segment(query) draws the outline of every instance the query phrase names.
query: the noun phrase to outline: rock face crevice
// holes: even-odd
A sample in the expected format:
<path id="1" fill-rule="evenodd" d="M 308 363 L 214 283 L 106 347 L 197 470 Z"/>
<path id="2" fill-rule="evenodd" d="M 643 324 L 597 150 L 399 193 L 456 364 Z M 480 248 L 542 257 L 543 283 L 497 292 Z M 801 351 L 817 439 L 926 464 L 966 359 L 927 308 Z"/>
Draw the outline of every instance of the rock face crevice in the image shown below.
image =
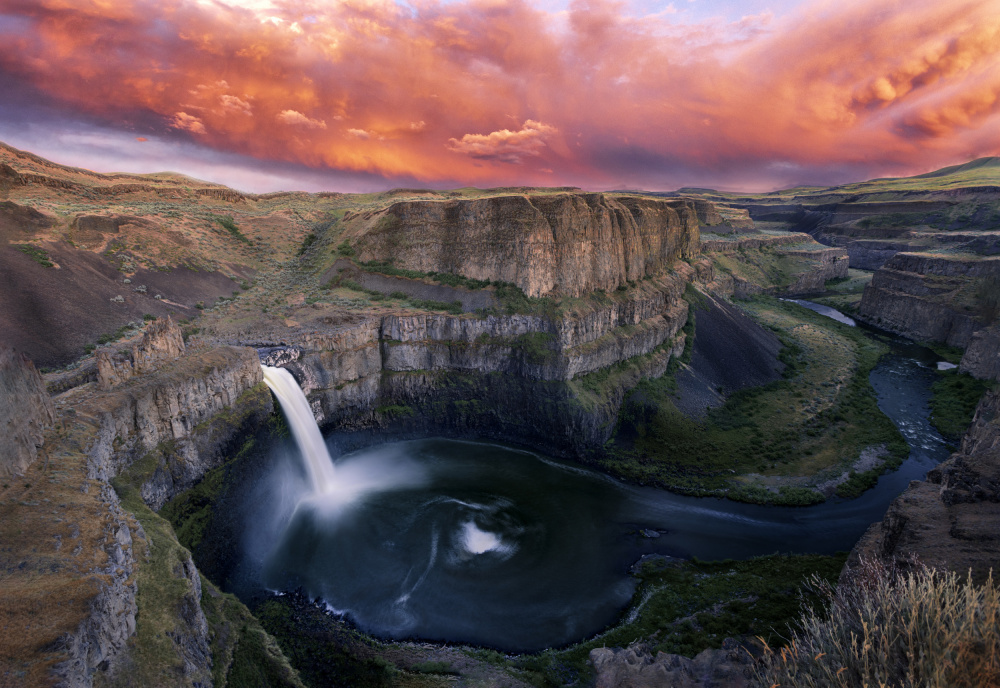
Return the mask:
<path id="1" fill-rule="evenodd" d="M 54 408 L 46 390 L 44 382 L 30 359 L 8 348 L 0 348 L 0 478 L 21 474 L 38 456 L 38 449 L 42 446 L 44 429 L 54 423 Z"/>
<path id="2" fill-rule="evenodd" d="M 137 587 L 134 577 L 137 561 L 128 517 L 112 487 L 105 483 L 100 486 L 100 502 L 109 518 L 105 530 L 104 550 L 107 555 L 106 564 L 96 573 L 100 582 L 97 593 L 90 601 L 90 612 L 74 632 L 64 635 L 52 650 L 64 653 L 68 657 L 55 667 L 53 673 L 59 687 L 88 688 L 92 685 L 95 671 L 99 668 L 108 669 L 126 647 L 128 639 L 136 633 Z"/>
<path id="3" fill-rule="evenodd" d="M 475 279 L 513 283 L 530 296 L 554 295 L 579 296 L 599 289 L 613 290 L 623 284 L 662 272 L 678 259 L 694 257 L 699 249 L 699 226 L 695 203 L 687 199 L 665 200 L 601 194 L 510 195 L 472 200 L 399 202 L 382 211 L 360 215 L 352 220 L 349 235 L 361 261 L 390 260 L 398 267 L 419 271 L 453 273 Z"/>

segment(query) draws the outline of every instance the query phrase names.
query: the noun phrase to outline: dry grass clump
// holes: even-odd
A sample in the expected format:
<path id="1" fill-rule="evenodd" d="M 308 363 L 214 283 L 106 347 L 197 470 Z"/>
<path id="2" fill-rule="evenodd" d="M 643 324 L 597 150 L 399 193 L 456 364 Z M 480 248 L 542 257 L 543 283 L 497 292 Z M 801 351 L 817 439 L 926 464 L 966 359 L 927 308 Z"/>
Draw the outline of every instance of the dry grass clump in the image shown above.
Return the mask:
<path id="1" fill-rule="evenodd" d="M 875 561 L 863 561 L 852 584 L 835 587 L 816 577 L 810 583 L 829 600 L 828 614 L 821 609 L 805 609 L 800 624 L 801 630 L 794 635 L 788 647 L 773 650 L 764 643 L 764 653 L 754 669 L 758 683 L 769 688 L 805 687 L 884 688 L 986 688 L 1000 686 L 1000 596 L 991 576 L 981 587 L 969 578 L 963 581 L 956 573 L 920 567 L 905 574 Z"/>

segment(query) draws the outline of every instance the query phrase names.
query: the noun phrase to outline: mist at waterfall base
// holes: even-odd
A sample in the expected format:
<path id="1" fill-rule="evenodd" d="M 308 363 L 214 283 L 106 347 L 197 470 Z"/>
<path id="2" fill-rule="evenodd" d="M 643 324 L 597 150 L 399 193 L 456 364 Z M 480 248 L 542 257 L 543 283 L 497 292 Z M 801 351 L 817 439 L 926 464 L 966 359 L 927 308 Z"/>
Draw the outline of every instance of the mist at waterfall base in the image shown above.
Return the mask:
<path id="1" fill-rule="evenodd" d="M 385 444 L 339 456 L 331 462 L 332 485 L 319 490 L 296 444 L 285 442 L 273 447 L 267 475 L 245 497 L 244 565 L 258 589 L 286 592 L 300 589 L 377 637 L 473 643 L 508 651 L 534 651 L 564 645 L 597 633 L 616 621 L 634 593 L 636 581 L 628 572 L 634 562 L 647 553 L 707 559 L 741 558 L 776 553 L 830 553 L 850 549 L 870 524 L 881 519 L 889 502 L 911 481 L 947 456 L 947 447 L 927 421 L 928 386 L 933 377 L 925 364 L 908 355 L 890 357 L 871 374 L 883 411 L 902 428 L 913 451 L 900 470 L 882 477 L 876 487 L 854 500 L 833 499 L 815 507 L 767 507 L 718 499 L 685 497 L 660 490 L 627 485 L 589 470 L 502 445 L 436 438 Z M 324 454 L 336 439 L 335 434 L 321 443 Z"/>

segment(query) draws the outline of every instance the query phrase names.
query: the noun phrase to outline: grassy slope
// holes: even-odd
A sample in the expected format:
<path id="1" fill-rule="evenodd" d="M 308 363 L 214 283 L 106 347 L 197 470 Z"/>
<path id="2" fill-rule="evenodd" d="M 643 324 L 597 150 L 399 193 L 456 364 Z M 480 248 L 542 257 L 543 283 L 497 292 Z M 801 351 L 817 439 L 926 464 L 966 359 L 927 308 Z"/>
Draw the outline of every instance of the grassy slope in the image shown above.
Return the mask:
<path id="1" fill-rule="evenodd" d="M 727 493 L 730 497 L 750 501 L 804 503 L 821 500 L 817 492 L 803 490 L 811 477 L 848 470 L 865 448 L 885 446 L 897 462 L 908 450 L 893 424 L 878 409 L 867 375 L 886 349 L 860 332 L 793 304 L 762 296 L 744 304 L 748 312 L 785 339 L 788 378 L 764 387 L 745 390 L 732 396 L 722 407 L 712 410 L 704 423 L 691 420 L 682 415 L 672 403 L 673 386 L 670 377 L 645 381 L 638 387 L 639 399 L 623 406 L 619 427 L 635 441 L 613 445 L 603 468 L 635 482 L 654 484 L 693 494 Z M 752 480 L 740 480 L 737 476 L 759 475 Z M 763 483 L 779 489 L 765 492 Z M 797 476 L 807 480 L 780 481 Z M 845 497 L 854 492 L 844 486 Z"/>
<path id="2" fill-rule="evenodd" d="M 634 596 L 632 609 L 623 622 L 593 638 L 568 648 L 505 660 L 507 665 L 519 671 L 522 677 L 539 687 L 554 687 L 577 681 L 586 686 L 592 672 L 586 661 L 591 650 L 600 647 L 625 647 L 637 641 L 647 644 L 654 655 L 659 651 L 692 657 L 706 648 L 719 648 L 726 637 L 762 637 L 772 644 L 781 645 L 800 614 L 805 579 L 815 574 L 828 581 L 835 582 L 846 559 L 846 554 L 829 556 L 810 555 L 794 556 L 775 555 L 742 561 L 686 562 L 665 566 L 647 562 L 638 573 L 640 584 Z"/>
<path id="3" fill-rule="evenodd" d="M 930 401 L 931 413 L 930 420 L 942 435 L 951 442 L 957 443 L 970 425 L 977 405 L 984 392 L 990 387 L 989 383 L 953 369 L 938 372 L 938 378 L 932 385 L 932 397 Z"/>

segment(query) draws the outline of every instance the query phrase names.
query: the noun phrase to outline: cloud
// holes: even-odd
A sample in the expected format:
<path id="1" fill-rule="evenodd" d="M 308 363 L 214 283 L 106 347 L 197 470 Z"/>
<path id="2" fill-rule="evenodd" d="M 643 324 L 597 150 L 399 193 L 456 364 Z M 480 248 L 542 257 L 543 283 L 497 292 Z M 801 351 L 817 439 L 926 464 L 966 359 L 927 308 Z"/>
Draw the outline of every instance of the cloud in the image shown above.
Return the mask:
<path id="1" fill-rule="evenodd" d="M 574 0 L 558 12 L 526 0 L 421 0 L 417 3 L 365 0 L 330 3 L 318 0 L 231 2 L 200 0 L 90 2 L 83 0 L 0 0 L 0 74 L 8 104 L 30 105 L 113 129 L 195 139 L 204 149 L 274 163 L 385 178 L 437 183 L 618 185 L 653 188 L 683 185 L 774 186 L 809 179 L 830 184 L 851 177 L 918 172 L 980 155 L 1000 154 L 1000 0 L 804 0 L 786 14 L 691 22 L 683 12 L 640 15 L 615 0 Z M 7 84 L 21 84 L 16 99 Z"/>
<path id="2" fill-rule="evenodd" d="M 224 108 L 233 112 L 250 116 L 252 113 L 252 109 L 250 103 L 235 96 L 225 94 L 219 97 Z"/>
<path id="3" fill-rule="evenodd" d="M 296 110 L 282 110 L 277 116 L 278 120 L 289 125 L 302 127 L 308 129 L 327 129 L 326 121 L 310 118 Z"/>
<path id="4" fill-rule="evenodd" d="M 169 126 L 174 129 L 183 130 L 196 134 L 205 134 L 207 133 L 204 125 L 200 118 L 190 115 L 185 112 L 178 112 L 171 118 Z"/>
<path id="5" fill-rule="evenodd" d="M 498 130 L 485 135 L 477 134 L 466 134 L 460 139 L 450 138 L 446 147 L 453 152 L 462 153 L 481 160 L 494 160 L 510 163 L 520 163 L 525 156 L 537 156 L 546 145 L 545 139 L 557 131 L 554 127 L 528 119 L 518 131 L 511 131 L 507 129 Z"/>

